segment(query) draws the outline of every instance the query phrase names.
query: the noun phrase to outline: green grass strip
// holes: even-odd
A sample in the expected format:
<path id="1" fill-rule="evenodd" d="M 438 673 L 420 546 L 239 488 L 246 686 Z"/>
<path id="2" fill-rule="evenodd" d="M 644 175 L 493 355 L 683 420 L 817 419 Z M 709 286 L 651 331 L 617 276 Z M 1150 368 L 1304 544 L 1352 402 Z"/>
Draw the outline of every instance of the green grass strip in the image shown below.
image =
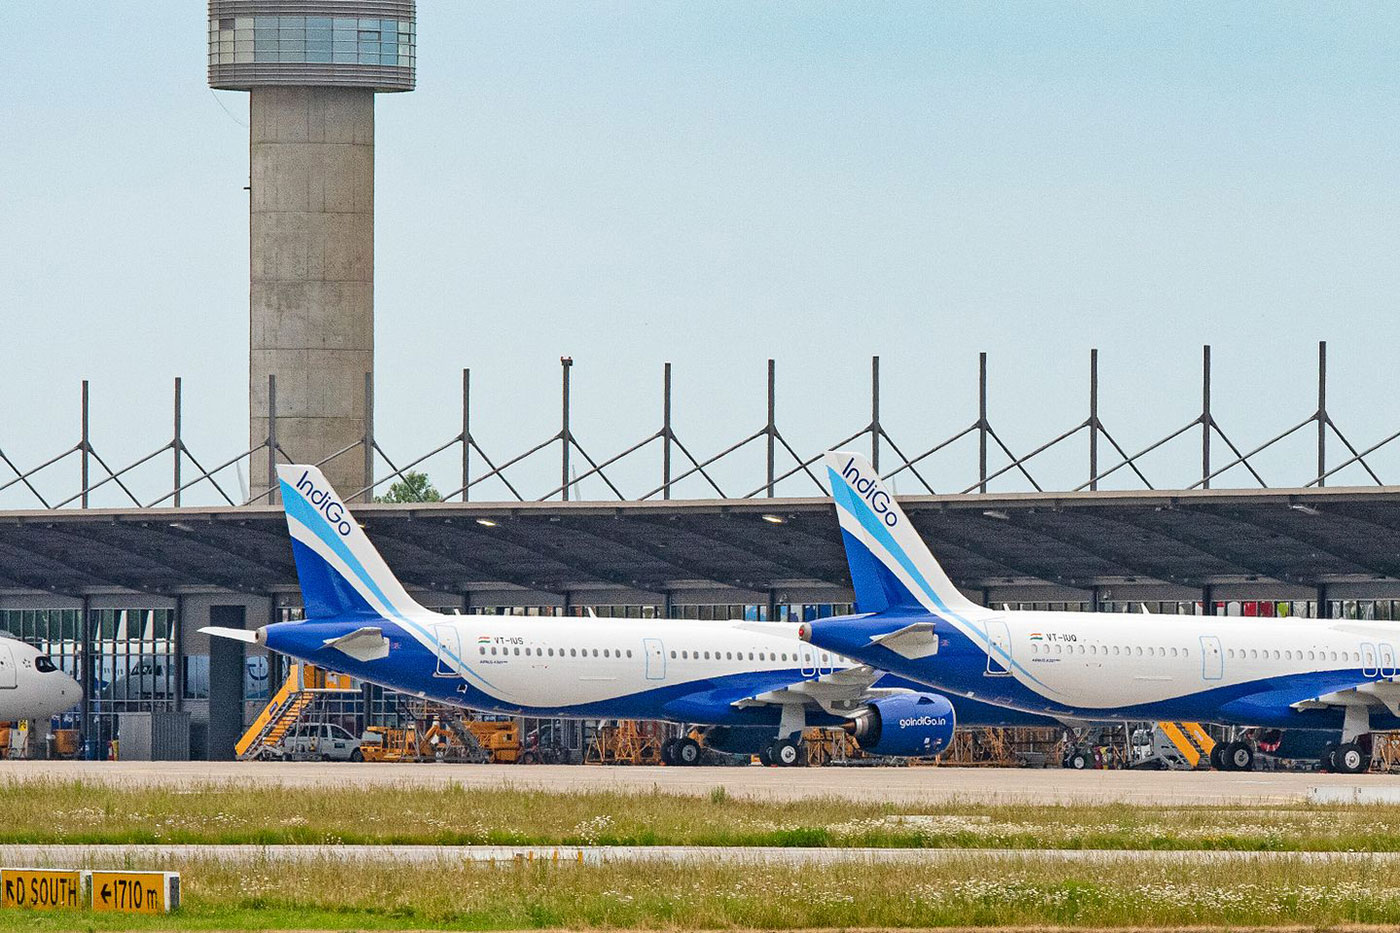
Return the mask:
<path id="1" fill-rule="evenodd" d="M 555 793 L 534 789 L 403 786 L 362 788 L 202 785 L 179 788 L 121 788 L 77 781 L 40 780 L 0 782 L 0 843 L 139 844 L 670 845 L 1165 850 L 1400 852 L 1400 805 L 1325 805 L 1160 807 L 1125 805 L 864 804 L 840 799 L 765 802 L 716 793 L 704 796 L 625 792 Z"/>

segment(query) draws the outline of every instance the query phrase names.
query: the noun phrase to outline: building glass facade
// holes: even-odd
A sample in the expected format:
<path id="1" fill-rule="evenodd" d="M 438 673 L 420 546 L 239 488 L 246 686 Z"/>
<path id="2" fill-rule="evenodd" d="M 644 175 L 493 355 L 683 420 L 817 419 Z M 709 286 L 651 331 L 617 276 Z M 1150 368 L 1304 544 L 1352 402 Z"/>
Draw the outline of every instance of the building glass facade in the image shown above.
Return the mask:
<path id="1" fill-rule="evenodd" d="M 415 25 L 412 20 L 361 17 L 317 16 L 279 14 L 210 18 L 209 61 L 210 66 L 277 62 L 369 65 L 413 68 L 415 64 Z"/>

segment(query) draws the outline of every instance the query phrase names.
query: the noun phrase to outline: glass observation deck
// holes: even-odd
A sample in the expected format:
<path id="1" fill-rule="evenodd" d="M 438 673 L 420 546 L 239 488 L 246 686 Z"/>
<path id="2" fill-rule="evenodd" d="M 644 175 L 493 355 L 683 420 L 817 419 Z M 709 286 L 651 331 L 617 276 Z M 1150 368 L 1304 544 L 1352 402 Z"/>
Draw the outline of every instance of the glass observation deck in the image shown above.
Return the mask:
<path id="1" fill-rule="evenodd" d="M 291 6 L 285 2 L 216 2 L 210 4 L 209 35 L 209 84 L 216 88 L 249 89 L 255 86 L 286 85 L 367 87 L 384 91 L 412 90 L 415 80 L 415 24 L 411 7 L 400 3 L 362 3 L 353 5 L 378 14 L 353 16 L 276 12 L 245 12 L 251 8 Z M 343 10 L 348 3 L 320 4 L 311 1 L 300 6 L 328 5 Z M 384 15 L 383 7 L 398 14 Z M 228 16 L 230 6 L 239 11 Z"/>

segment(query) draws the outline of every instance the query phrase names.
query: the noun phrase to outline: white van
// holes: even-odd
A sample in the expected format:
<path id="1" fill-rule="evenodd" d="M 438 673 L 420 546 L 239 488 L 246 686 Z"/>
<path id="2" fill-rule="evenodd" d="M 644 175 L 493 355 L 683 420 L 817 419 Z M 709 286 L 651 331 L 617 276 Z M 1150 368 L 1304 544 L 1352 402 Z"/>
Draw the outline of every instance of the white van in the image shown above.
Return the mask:
<path id="1" fill-rule="evenodd" d="M 293 726 L 277 745 L 267 749 L 271 756 L 285 760 L 362 761 L 364 756 L 360 750 L 361 740 L 340 726 L 327 723 L 302 723 Z"/>

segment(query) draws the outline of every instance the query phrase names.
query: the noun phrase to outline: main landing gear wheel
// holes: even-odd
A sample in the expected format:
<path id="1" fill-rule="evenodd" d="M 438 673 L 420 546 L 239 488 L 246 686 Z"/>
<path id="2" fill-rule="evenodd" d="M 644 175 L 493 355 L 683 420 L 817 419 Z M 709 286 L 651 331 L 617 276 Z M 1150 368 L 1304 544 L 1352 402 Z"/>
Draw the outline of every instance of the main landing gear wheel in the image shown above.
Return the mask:
<path id="1" fill-rule="evenodd" d="M 800 765 L 802 761 L 801 749 L 798 743 L 790 739 L 783 739 L 775 742 L 771 747 L 770 756 L 775 764 L 784 767 L 790 767 Z"/>
<path id="2" fill-rule="evenodd" d="M 1225 770 L 1236 771 L 1251 771 L 1254 761 L 1254 750 L 1247 742 L 1237 741 L 1228 744 L 1222 755 L 1222 760 Z"/>
<path id="3" fill-rule="evenodd" d="M 765 745 L 759 748 L 758 756 L 761 766 L 771 766 L 774 764 L 771 753 L 771 746 Z"/>
<path id="4" fill-rule="evenodd" d="M 1358 774 L 1369 769 L 1370 762 L 1369 757 L 1358 743 L 1343 743 L 1332 752 L 1332 762 L 1336 772 L 1346 774 Z"/>
<path id="5" fill-rule="evenodd" d="M 1325 744 L 1324 749 L 1319 761 L 1319 771 L 1325 773 L 1334 773 L 1338 770 L 1335 760 L 1335 753 L 1337 749 L 1337 743 L 1329 742 Z"/>
<path id="6" fill-rule="evenodd" d="M 660 751 L 661 762 L 666 765 L 675 765 L 675 746 L 677 741 L 674 737 L 663 740 Z"/>
<path id="7" fill-rule="evenodd" d="M 1223 754 L 1226 747 L 1226 743 L 1217 742 L 1213 745 L 1209 754 L 1209 762 L 1212 769 L 1217 770 L 1225 770 L 1225 766 L 1223 762 Z"/>
<path id="8" fill-rule="evenodd" d="M 673 757 L 677 765 L 688 766 L 698 765 L 701 758 L 701 747 L 694 739 L 687 737 L 677 741 L 673 751 Z"/>
<path id="9" fill-rule="evenodd" d="M 1066 758 L 1065 763 L 1065 767 L 1074 770 L 1086 770 L 1090 765 L 1091 761 L 1087 753 L 1083 752 L 1075 752 Z"/>

